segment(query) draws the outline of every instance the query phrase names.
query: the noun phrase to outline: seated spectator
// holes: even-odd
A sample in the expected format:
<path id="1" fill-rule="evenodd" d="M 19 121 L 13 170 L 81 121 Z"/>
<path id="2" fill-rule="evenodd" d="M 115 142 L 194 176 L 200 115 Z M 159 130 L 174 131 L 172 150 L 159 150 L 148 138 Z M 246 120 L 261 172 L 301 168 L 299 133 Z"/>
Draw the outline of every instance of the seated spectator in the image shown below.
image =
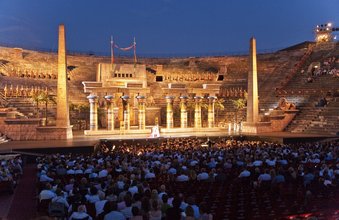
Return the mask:
<path id="1" fill-rule="evenodd" d="M 105 215 L 104 220 L 113 220 L 111 219 L 118 220 L 124 220 L 126 219 L 124 215 L 122 213 L 117 210 L 117 203 L 115 202 L 111 202 L 110 205 L 110 211 L 109 213 Z"/>
<path id="2" fill-rule="evenodd" d="M 160 191 L 158 195 L 158 197 L 161 201 L 163 196 L 163 195 L 167 194 L 166 191 L 166 186 L 165 185 L 161 185 L 160 187 Z"/>
<path id="3" fill-rule="evenodd" d="M 165 217 L 166 217 L 166 213 L 169 208 L 171 207 L 168 203 L 168 196 L 167 194 L 163 194 L 162 199 L 162 203 L 161 208 L 162 216 Z"/>
<path id="4" fill-rule="evenodd" d="M 285 182 L 285 178 L 282 174 L 281 171 L 278 171 L 277 175 L 272 179 L 272 184 L 278 184 L 283 183 Z"/>
<path id="5" fill-rule="evenodd" d="M 43 169 L 40 173 L 40 179 L 39 177 L 40 182 L 53 182 L 54 180 L 54 179 L 48 176 L 46 171 L 44 170 Z"/>
<path id="6" fill-rule="evenodd" d="M 176 181 L 180 182 L 184 182 L 189 181 L 189 177 L 186 175 L 182 173 L 176 177 Z"/>
<path id="7" fill-rule="evenodd" d="M 76 212 L 73 212 L 69 218 L 69 220 L 76 220 L 83 219 L 92 220 L 92 217 L 86 213 L 86 209 L 85 205 L 79 205 Z"/>
<path id="8" fill-rule="evenodd" d="M 91 187 L 90 189 L 90 193 L 85 196 L 86 200 L 90 203 L 94 203 L 98 201 L 100 201 L 100 199 L 98 193 L 98 189 L 94 187 Z"/>
<path id="9" fill-rule="evenodd" d="M 42 190 L 39 195 L 39 199 L 40 201 L 44 200 L 51 199 L 57 196 L 52 190 L 52 185 L 49 183 L 48 183 L 45 185 L 45 189 Z"/>
<path id="10" fill-rule="evenodd" d="M 166 215 L 166 220 L 168 220 L 181 219 L 181 215 L 182 211 L 180 208 L 181 201 L 180 198 L 176 197 L 175 199 L 174 197 L 172 204 L 173 206 L 167 210 Z"/>
<path id="11" fill-rule="evenodd" d="M 195 219 L 199 219 L 200 215 L 200 211 L 198 206 L 195 204 L 195 200 L 194 197 L 189 197 L 187 200 L 188 206 L 186 207 L 186 211 L 188 207 L 191 207 L 192 208 L 194 213 L 194 217 Z"/>
<path id="12" fill-rule="evenodd" d="M 317 107 L 325 107 L 328 103 L 326 99 L 326 97 L 325 97 L 321 99 L 320 100 L 316 106 Z"/>
<path id="13" fill-rule="evenodd" d="M 201 205 L 200 203 L 200 219 L 203 220 L 213 220 L 213 216 L 209 211 L 207 207 L 207 204 L 206 203 L 202 203 Z"/>
<path id="14" fill-rule="evenodd" d="M 270 180 L 272 179 L 270 174 L 269 174 L 267 169 L 266 168 L 265 172 L 259 175 L 258 180 L 259 184 L 262 182 L 268 181 L 272 181 Z"/>
<path id="15" fill-rule="evenodd" d="M 55 191 L 56 196 L 52 198 L 52 202 L 56 202 L 64 204 L 65 208 L 68 209 L 69 207 L 69 203 L 67 201 L 66 196 L 65 196 L 63 191 L 59 188 L 57 188 L 56 193 Z"/>
<path id="16" fill-rule="evenodd" d="M 239 178 L 250 177 L 251 174 L 250 171 L 249 171 L 245 168 L 243 168 L 243 171 L 239 174 L 238 178 L 239 176 Z"/>
<path id="17" fill-rule="evenodd" d="M 104 210 L 105 205 L 108 201 L 109 200 L 105 199 L 105 195 L 103 194 L 99 194 L 99 198 L 100 200 L 95 202 L 96 216 L 98 216 L 105 211 Z"/>
<path id="18" fill-rule="evenodd" d="M 209 175 L 204 168 L 200 171 L 202 172 L 197 175 L 197 180 L 201 181 L 204 180 L 208 180 L 209 179 Z"/>
<path id="19" fill-rule="evenodd" d="M 141 214 L 140 216 L 140 211 L 138 207 L 132 207 L 132 212 L 133 216 L 129 219 L 132 220 L 143 220 L 143 216 Z"/>
<path id="20" fill-rule="evenodd" d="M 311 183 L 314 179 L 315 177 L 313 173 L 312 173 L 310 169 L 308 169 L 306 173 L 303 177 L 304 181 L 304 186 L 306 186 L 310 184 L 311 184 Z"/>
<path id="21" fill-rule="evenodd" d="M 149 219 L 152 220 L 161 220 L 162 218 L 162 213 L 157 201 L 158 200 L 153 200 L 152 205 L 152 207 L 149 213 Z"/>
<path id="22" fill-rule="evenodd" d="M 125 217 L 126 219 L 130 219 L 133 215 L 132 212 L 132 201 L 131 197 L 127 194 L 124 199 L 125 203 L 125 208 L 120 211 Z"/>

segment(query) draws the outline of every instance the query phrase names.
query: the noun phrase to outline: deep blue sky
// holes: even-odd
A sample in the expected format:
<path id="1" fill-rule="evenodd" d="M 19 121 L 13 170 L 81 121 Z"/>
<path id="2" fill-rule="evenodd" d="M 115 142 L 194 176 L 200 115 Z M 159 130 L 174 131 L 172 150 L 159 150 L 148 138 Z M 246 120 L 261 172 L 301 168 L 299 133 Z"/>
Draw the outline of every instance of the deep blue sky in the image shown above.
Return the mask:
<path id="1" fill-rule="evenodd" d="M 89 51 L 109 53 L 109 43 L 110 35 L 113 35 L 116 42 L 123 46 L 129 45 L 135 36 L 137 40 L 137 53 L 146 55 L 168 54 L 210 54 L 208 53 L 247 51 L 248 47 L 249 37 L 256 36 L 259 50 L 280 48 L 308 40 L 313 40 L 314 36 L 312 30 L 318 23 L 333 22 L 339 27 L 339 0 L 198 0 L 43 0 L 0 0 L 0 44 L 9 44 L 34 48 L 57 49 L 57 27 L 59 23 L 65 23 L 67 34 L 67 46 L 69 50 L 78 51 Z"/>

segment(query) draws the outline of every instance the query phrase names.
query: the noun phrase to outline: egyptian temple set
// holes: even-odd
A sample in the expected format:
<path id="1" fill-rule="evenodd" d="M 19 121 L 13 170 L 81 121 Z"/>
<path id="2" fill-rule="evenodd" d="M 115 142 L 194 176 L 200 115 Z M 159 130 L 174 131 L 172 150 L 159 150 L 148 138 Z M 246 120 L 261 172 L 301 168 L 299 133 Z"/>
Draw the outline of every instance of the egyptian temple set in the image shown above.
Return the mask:
<path id="1" fill-rule="evenodd" d="M 0 131 L 14 140 L 30 140 L 71 139 L 73 131 L 82 131 L 86 136 L 111 135 L 149 134 L 155 126 L 159 126 L 160 132 L 168 134 L 174 133 L 197 132 L 254 133 L 254 134 L 277 131 L 304 132 L 320 132 L 335 133 L 338 116 L 334 121 L 326 111 L 335 111 L 339 105 L 334 97 L 338 92 L 338 44 L 333 42 L 319 43 L 306 42 L 272 53 L 257 54 L 255 37 L 249 40 L 249 53 L 245 55 L 212 57 L 166 58 L 138 58 L 137 62 L 127 57 L 118 57 L 113 64 L 108 57 L 67 53 L 65 26 L 60 24 L 59 31 L 58 53 L 33 51 L 19 48 L 1 48 L 0 56 L 1 92 Z M 316 106 L 320 99 L 326 96 L 331 97 L 331 108 L 319 110 Z M 315 79 L 313 77 L 317 71 L 328 71 Z M 321 78 L 331 78 L 325 88 Z M 39 100 L 44 94 L 47 98 Z"/>

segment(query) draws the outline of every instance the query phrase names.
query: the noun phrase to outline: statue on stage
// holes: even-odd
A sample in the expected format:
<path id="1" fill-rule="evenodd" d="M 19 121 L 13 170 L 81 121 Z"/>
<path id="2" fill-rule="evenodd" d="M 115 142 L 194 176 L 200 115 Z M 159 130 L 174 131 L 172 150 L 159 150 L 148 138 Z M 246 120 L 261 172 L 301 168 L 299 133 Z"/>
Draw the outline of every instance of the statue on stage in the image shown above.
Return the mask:
<path id="1" fill-rule="evenodd" d="M 155 106 L 155 104 L 154 97 L 151 95 L 147 97 L 146 102 L 146 106 L 149 107 Z"/>
<path id="2" fill-rule="evenodd" d="M 286 98 L 282 98 L 279 100 L 278 107 L 275 109 L 280 110 L 284 110 L 282 111 L 289 110 L 295 110 L 296 108 L 295 104 L 291 103 L 288 102 Z"/>
<path id="3" fill-rule="evenodd" d="M 149 137 L 153 138 L 157 138 L 161 136 L 160 135 L 159 127 L 160 126 L 156 125 L 152 127 L 151 132 L 151 136 Z"/>

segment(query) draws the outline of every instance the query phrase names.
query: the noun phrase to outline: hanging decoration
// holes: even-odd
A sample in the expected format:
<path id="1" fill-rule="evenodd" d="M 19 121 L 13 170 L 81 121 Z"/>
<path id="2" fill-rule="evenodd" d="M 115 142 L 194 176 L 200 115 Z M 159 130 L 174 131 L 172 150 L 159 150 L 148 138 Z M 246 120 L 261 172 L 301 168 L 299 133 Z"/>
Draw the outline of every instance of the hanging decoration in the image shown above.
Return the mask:
<path id="1" fill-rule="evenodd" d="M 134 64 L 135 66 L 137 61 L 136 54 L 136 41 L 134 36 L 134 40 L 132 44 L 133 45 L 131 45 L 127 47 L 119 47 L 114 41 L 112 35 L 111 37 L 111 63 L 114 64 L 114 48 L 124 51 L 128 51 L 132 49 L 133 49 L 134 55 Z"/>

